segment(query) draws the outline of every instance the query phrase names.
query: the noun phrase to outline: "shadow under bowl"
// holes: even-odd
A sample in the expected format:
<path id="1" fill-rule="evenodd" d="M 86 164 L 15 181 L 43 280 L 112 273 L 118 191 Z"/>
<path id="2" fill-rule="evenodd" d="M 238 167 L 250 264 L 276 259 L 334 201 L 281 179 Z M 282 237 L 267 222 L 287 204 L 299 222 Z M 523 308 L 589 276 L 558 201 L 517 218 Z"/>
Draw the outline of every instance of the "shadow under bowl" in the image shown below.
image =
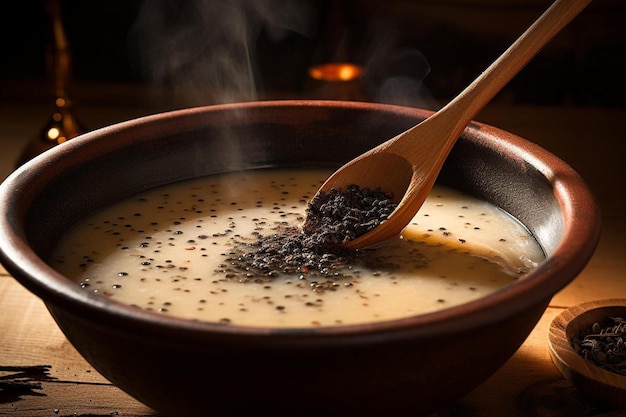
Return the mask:
<path id="1" fill-rule="evenodd" d="M 626 299 L 607 299 L 583 303 L 569 308 L 556 317 L 551 324 L 548 335 L 551 359 L 561 374 L 585 396 L 603 406 L 626 411 L 626 376 L 605 369 L 582 357 L 574 348 L 572 340 L 580 338 L 589 332 L 596 322 L 603 328 L 612 318 L 619 317 L 626 320 Z"/>
<path id="2" fill-rule="evenodd" d="M 210 174 L 264 167 L 336 167 L 428 117 L 430 111 L 372 103 L 308 101 L 280 101 L 243 103 L 188 109 L 140 118 L 87 133 L 45 153 L 20 167 L 0 187 L 0 259 L 8 272 L 43 301 L 65 335 L 90 364 L 115 385 L 161 413 L 172 415 L 237 415 L 252 409 L 259 414 L 300 414 L 427 415 L 455 401 L 491 376 L 521 345 L 544 312 L 552 296 L 576 276 L 591 257 L 599 238 L 599 212 L 585 183 L 567 164 L 538 146 L 505 131 L 473 121 L 453 149 L 437 181 L 492 203 L 516 217 L 532 232 L 546 254 L 546 260 L 510 286 L 475 301 L 435 312 L 396 320 L 358 325 L 284 329 L 233 326 L 179 319 L 133 308 L 87 292 L 46 264 L 52 249 L 68 229 L 90 212 L 145 189 Z"/>

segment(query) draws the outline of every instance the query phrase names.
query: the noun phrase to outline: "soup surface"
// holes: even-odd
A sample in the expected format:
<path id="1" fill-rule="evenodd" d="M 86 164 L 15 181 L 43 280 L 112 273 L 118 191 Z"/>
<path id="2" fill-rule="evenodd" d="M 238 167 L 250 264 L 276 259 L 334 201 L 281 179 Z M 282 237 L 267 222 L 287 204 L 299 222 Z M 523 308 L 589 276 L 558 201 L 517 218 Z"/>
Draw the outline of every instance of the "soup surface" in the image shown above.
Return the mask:
<path id="1" fill-rule="evenodd" d="M 272 272 L 263 275 L 237 261 L 242 253 L 255 250 L 255 242 L 302 224 L 307 203 L 330 172 L 323 170 L 256 170 L 200 178 L 147 191 L 95 213 L 71 230 L 58 245 L 50 260 L 52 266 L 88 291 L 158 313 L 197 320 L 249 326 L 298 327 L 340 325 L 386 320 L 426 313 L 468 302 L 493 292 L 513 282 L 544 259 L 543 252 L 535 240 L 519 222 L 495 206 L 447 188 L 436 186 L 418 213 L 401 236 L 378 247 L 361 250 L 346 260 L 338 260 L 334 269 L 325 272 L 306 267 L 295 273 Z"/>

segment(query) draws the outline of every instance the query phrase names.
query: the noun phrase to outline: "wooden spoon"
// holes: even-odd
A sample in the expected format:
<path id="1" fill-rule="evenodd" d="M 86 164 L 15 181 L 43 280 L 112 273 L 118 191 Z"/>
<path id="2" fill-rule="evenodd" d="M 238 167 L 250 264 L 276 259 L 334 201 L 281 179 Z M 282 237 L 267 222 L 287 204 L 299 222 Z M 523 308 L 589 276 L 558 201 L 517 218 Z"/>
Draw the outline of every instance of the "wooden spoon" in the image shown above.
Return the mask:
<path id="1" fill-rule="evenodd" d="M 346 243 L 346 247 L 352 249 L 370 246 L 398 235 L 416 214 L 431 190 L 443 164 L 454 144 L 467 125 L 498 92 L 565 26 L 589 4 L 592 0 L 556 0 L 509 48 L 463 91 L 443 108 L 417 125 L 352 160 L 340 168 L 327 179 L 318 192 L 328 192 L 331 188 L 344 189 L 353 184 L 374 189 L 379 188 L 391 194 L 398 205 L 389 217 L 378 226 L 357 238 Z"/>

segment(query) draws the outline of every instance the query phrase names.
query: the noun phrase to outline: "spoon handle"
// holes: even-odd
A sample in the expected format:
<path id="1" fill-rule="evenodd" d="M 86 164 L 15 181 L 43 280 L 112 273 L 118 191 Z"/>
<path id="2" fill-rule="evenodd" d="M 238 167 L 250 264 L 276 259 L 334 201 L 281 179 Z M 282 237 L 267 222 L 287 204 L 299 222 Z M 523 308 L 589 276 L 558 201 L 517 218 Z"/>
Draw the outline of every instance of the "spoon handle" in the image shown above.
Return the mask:
<path id="1" fill-rule="evenodd" d="M 448 121 L 455 120 L 456 126 L 455 130 L 460 135 L 463 130 L 483 108 L 546 44 L 589 4 L 593 0 L 556 0 L 511 46 L 478 77 L 456 97 L 440 110 L 436 114 L 449 113 L 446 118 Z"/>

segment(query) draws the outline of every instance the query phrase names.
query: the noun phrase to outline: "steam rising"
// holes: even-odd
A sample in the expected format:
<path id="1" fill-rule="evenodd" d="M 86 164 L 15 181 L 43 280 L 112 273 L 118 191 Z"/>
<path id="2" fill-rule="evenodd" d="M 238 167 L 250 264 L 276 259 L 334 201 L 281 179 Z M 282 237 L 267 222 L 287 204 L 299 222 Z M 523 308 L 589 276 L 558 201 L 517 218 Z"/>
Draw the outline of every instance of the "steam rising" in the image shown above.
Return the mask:
<path id="1" fill-rule="evenodd" d="M 423 81 L 431 70 L 430 64 L 424 55 L 418 50 L 402 43 L 394 25 L 387 22 L 371 22 L 368 29 L 368 38 L 364 42 L 365 46 L 363 59 L 366 76 L 363 81 L 372 101 L 430 109 L 435 110 L 437 106 L 435 101 Z"/>
<path id="2" fill-rule="evenodd" d="M 188 1 L 166 0 L 152 0 L 144 3 L 130 34 L 130 48 L 140 71 L 153 83 L 171 86 L 176 89 L 177 96 L 186 98 L 185 105 L 224 103 L 255 100 L 257 88 L 255 78 L 257 72 L 254 46 L 261 30 L 274 39 L 279 39 L 291 31 L 311 37 L 314 28 L 312 3 L 305 1 L 257 0 L 252 1 L 240 0 L 198 0 Z"/>
<path id="3" fill-rule="evenodd" d="M 131 58 L 140 73 L 153 84 L 167 86 L 179 102 L 169 103 L 182 107 L 256 100 L 261 78 L 257 55 L 257 42 L 261 33 L 275 43 L 293 34 L 321 42 L 314 47 L 322 51 L 328 61 L 349 60 L 363 67 L 362 86 L 366 94 L 366 100 L 434 109 L 434 101 L 422 82 L 431 69 L 426 59 L 418 50 L 401 46 L 394 22 L 377 22 L 377 16 L 370 13 L 360 25 L 356 35 L 350 32 L 345 16 L 338 18 L 336 4 L 330 1 L 331 13 L 327 16 L 321 12 L 320 2 L 312 0 L 151 0 L 145 2 L 129 35 Z M 293 62 L 295 50 L 286 50 L 279 53 L 280 60 L 286 63 Z M 311 51 L 311 65 L 319 55 Z M 356 12 L 351 9 L 343 13 Z M 307 68 L 301 68 L 304 75 Z"/>

